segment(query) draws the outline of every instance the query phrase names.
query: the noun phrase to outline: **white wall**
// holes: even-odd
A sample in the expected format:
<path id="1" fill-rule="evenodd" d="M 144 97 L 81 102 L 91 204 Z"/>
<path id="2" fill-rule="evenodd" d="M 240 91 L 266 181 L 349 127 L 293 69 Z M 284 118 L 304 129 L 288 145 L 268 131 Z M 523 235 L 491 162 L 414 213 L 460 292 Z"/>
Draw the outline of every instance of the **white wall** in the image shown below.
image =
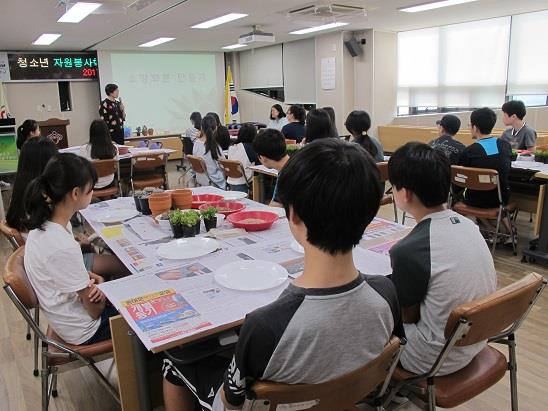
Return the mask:
<path id="1" fill-rule="evenodd" d="M 93 81 L 85 82 L 71 82 L 72 112 L 60 112 L 60 106 L 57 82 L 15 83 L 5 83 L 6 94 L 11 113 L 16 119 L 18 125 L 28 118 L 40 121 L 52 118 L 69 119 L 71 124 L 67 126 L 68 141 L 70 146 L 85 144 L 89 139 L 89 127 L 92 120 L 99 117 L 98 112 L 100 98 L 98 82 Z M 51 111 L 39 112 L 37 107 L 42 105 L 51 106 Z"/>

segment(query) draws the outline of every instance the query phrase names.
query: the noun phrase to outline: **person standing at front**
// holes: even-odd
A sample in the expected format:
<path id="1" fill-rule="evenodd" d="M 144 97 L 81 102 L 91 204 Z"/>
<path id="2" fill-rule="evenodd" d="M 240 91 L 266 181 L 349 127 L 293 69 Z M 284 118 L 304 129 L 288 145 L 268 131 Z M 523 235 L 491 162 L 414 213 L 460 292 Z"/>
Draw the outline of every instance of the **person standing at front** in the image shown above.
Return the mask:
<path id="1" fill-rule="evenodd" d="M 105 87 L 105 92 L 107 96 L 101 103 L 99 110 L 100 117 L 107 123 L 112 140 L 119 145 L 124 145 L 124 122 L 126 117 L 125 108 L 119 97 L 119 87 L 115 84 L 107 84 Z"/>

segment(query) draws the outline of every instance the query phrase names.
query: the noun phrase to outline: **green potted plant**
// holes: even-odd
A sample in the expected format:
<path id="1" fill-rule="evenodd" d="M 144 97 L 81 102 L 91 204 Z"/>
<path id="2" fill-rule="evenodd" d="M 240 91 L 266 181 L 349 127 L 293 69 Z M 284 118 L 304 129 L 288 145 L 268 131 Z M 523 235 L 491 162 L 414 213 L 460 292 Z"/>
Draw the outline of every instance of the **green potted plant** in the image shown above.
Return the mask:
<path id="1" fill-rule="evenodd" d="M 534 153 L 534 158 L 535 162 L 545 163 L 544 162 L 544 152 L 540 150 L 536 150 Z"/>
<path id="2" fill-rule="evenodd" d="M 181 220 L 183 214 L 184 214 L 181 210 L 177 209 L 172 211 L 169 214 L 169 220 L 170 224 L 174 237 L 175 238 L 179 238 L 183 237 L 183 226 Z"/>
<path id="3" fill-rule="evenodd" d="M 182 212 L 182 216 L 180 218 L 180 222 L 182 226 L 183 233 L 183 237 L 193 237 L 199 233 L 200 227 L 200 221 L 201 221 L 199 212 L 195 210 L 189 210 L 185 212 Z"/>
<path id="4" fill-rule="evenodd" d="M 513 149 L 512 150 L 511 161 L 516 161 L 517 159 L 518 154 L 517 150 Z"/>
<path id="5" fill-rule="evenodd" d="M 301 147 L 297 144 L 288 144 L 286 148 L 287 153 L 290 157 L 291 156 L 298 151 Z"/>
<path id="6" fill-rule="evenodd" d="M 548 163 L 548 151 L 543 151 L 542 154 L 543 158 L 543 162 L 546 163 Z"/>
<path id="7" fill-rule="evenodd" d="M 216 228 L 217 224 L 217 208 L 212 206 L 200 211 L 206 230 L 206 231 L 210 231 L 212 228 Z"/>

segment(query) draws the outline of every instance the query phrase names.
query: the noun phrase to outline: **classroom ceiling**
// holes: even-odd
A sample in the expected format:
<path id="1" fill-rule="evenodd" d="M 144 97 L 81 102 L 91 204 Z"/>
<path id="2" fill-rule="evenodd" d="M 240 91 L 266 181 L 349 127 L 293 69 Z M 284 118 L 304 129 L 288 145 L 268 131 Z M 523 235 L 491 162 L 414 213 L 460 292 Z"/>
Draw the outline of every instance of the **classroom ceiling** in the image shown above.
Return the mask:
<path id="1" fill-rule="evenodd" d="M 318 20 L 314 23 L 287 17 L 287 12 L 307 5 L 336 3 L 364 7 L 368 15 L 339 20 L 348 21 L 350 25 L 331 31 L 341 30 L 354 31 L 372 28 L 389 31 L 401 31 L 548 9 L 547 0 L 480 0 L 470 3 L 419 13 L 405 13 L 397 10 L 402 7 L 424 3 L 429 0 L 335 0 L 331 1 L 267 0 L 140 0 L 139 3 L 146 6 L 139 10 L 126 7 L 136 0 L 86 0 L 104 3 L 96 12 L 77 24 L 57 23 L 58 18 L 65 12 L 59 0 L 2 0 L 2 12 L 0 16 L 0 50 L 143 50 L 137 45 L 161 37 L 176 37 L 174 41 L 149 49 L 153 51 L 222 51 L 221 47 L 238 42 L 239 35 L 250 32 L 253 25 L 260 25 L 263 31 L 275 33 L 277 43 L 295 40 L 313 36 L 319 33 L 300 36 L 287 34 L 291 31 L 320 24 Z M 191 29 L 190 26 L 215 17 L 234 12 L 248 14 L 248 17 L 206 30 Z M 42 33 L 59 33 L 63 36 L 51 46 L 32 46 L 32 42 Z"/>

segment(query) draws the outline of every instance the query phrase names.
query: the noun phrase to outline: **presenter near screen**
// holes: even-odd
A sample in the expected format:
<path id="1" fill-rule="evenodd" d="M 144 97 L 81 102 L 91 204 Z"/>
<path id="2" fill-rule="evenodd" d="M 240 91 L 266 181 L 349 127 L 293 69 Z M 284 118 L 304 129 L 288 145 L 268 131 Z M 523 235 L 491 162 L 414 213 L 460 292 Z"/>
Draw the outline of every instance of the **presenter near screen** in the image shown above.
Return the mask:
<path id="1" fill-rule="evenodd" d="M 107 84 L 105 87 L 105 92 L 107 96 L 101 103 L 99 110 L 99 115 L 108 125 L 112 140 L 119 145 L 124 145 L 124 122 L 126 117 L 125 108 L 119 96 L 119 87 L 115 84 Z"/>

